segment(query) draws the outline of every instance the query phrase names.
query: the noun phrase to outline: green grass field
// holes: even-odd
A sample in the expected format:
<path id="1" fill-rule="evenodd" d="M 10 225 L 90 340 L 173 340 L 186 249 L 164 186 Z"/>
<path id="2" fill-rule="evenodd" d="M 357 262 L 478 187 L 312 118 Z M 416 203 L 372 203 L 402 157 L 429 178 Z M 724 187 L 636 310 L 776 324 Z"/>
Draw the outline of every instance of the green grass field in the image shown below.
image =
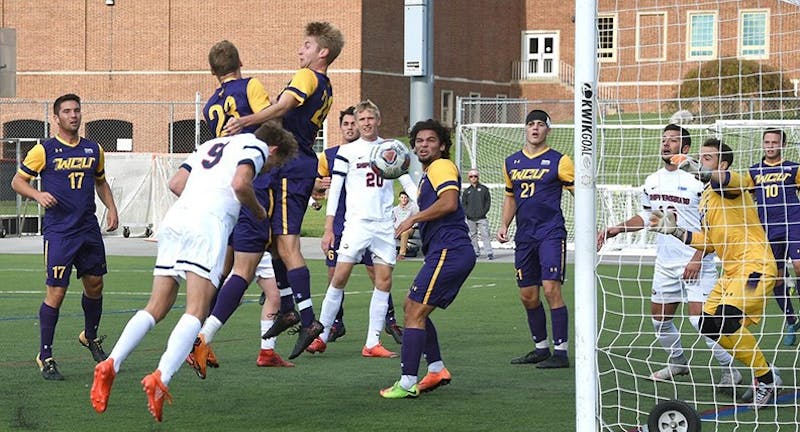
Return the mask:
<path id="1" fill-rule="evenodd" d="M 575 429 L 575 364 L 571 369 L 543 371 L 531 366 L 511 366 L 508 360 L 531 349 L 529 335 L 510 263 L 479 262 L 454 304 L 448 310 L 434 312 L 445 361 L 454 376 L 452 384 L 414 400 L 384 401 L 377 391 L 399 378 L 399 359 L 363 359 L 361 355 L 371 289 L 363 269 L 356 269 L 345 300 L 347 334 L 321 355 L 302 354 L 292 369 L 257 368 L 255 362 L 259 346 L 257 290 L 251 287 L 242 306 L 213 341 L 223 367 L 210 370 L 206 381 L 199 380 L 188 367 L 183 367 L 170 383 L 174 404 L 165 407 L 164 422 L 157 425 L 149 414 L 139 380 L 155 368 L 172 327 L 182 313 L 184 297 L 180 295 L 172 314 L 157 326 L 123 365 L 105 414 L 95 414 L 88 399 L 94 365 L 88 352 L 75 341 L 83 321 L 77 280 L 65 300 L 56 334 L 55 353 L 66 382 L 44 382 L 33 362 L 38 344 L 37 312 L 43 297 L 40 256 L 34 255 L 0 255 L 0 275 L 5 283 L 0 291 L 1 363 L 5 384 L 0 401 L 3 411 L 0 430 L 192 430 L 248 430 L 278 426 L 290 430 L 366 431 L 403 428 L 425 431 L 529 431 L 541 426 L 557 432 Z M 599 389 L 605 430 L 624 431 L 646 422 L 648 413 L 657 402 L 674 398 L 685 400 L 707 417 L 703 430 L 775 430 L 794 429 L 800 408 L 789 407 L 755 413 L 745 407 L 735 414 L 724 413 L 714 422 L 714 411 L 733 405 L 733 398 L 715 393 L 711 384 L 719 373 L 705 346 L 686 320 L 676 319 L 683 332 L 683 343 L 693 365 L 692 374 L 673 383 L 653 383 L 643 378 L 662 366 L 667 356 L 655 341 L 648 313 L 651 266 L 598 266 Z M 106 347 L 109 353 L 129 317 L 145 304 L 150 292 L 152 257 L 110 257 L 101 334 L 107 334 Z M 751 330 L 764 334 L 760 342 L 769 361 L 776 361 L 787 388 L 796 388 L 797 349 L 780 345 L 781 320 L 774 302 L 769 300 L 767 319 Z M 406 291 L 421 262 L 405 260 L 395 270 L 395 304 L 400 308 Z M 310 260 L 315 306 L 319 309 L 326 275 L 323 262 Z M 574 303 L 571 268 L 564 290 L 574 324 Z M 286 357 L 294 343 L 294 336 L 280 336 L 277 349 Z M 400 350 L 387 335 L 382 336 L 387 347 Z M 740 367 L 747 383 L 751 373 Z"/>
<path id="2" fill-rule="evenodd" d="M 324 355 L 303 355 L 296 359 L 297 367 L 290 369 L 257 368 L 255 362 L 259 347 L 257 291 L 251 287 L 242 306 L 215 339 L 214 346 L 222 367 L 211 371 L 203 382 L 186 366 L 177 373 L 170 385 L 174 403 L 165 407 L 164 422 L 157 425 L 149 414 L 139 380 L 155 368 L 171 329 L 180 316 L 185 297 L 179 296 L 175 310 L 146 337 L 123 366 L 115 383 L 106 414 L 97 415 L 88 399 L 94 364 L 88 352 L 75 340 L 83 325 L 79 283 L 74 282 L 62 308 L 56 334 L 55 353 L 66 382 L 44 382 L 33 362 L 39 339 L 37 312 L 43 296 L 40 255 L 0 255 L 0 276 L 3 282 L 0 298 L 0 319 L 2 325 L 0 366 L 5 383 L 0 402 L 3 414 L 0 430 L 165 430 L 239 430 L 272 429 L 312 431 L 362 431 L 408 429 L 427 431 L 449 430 L 468 431 L 529 431 L 533 425 L 546 424 L 551 430 L 574 430 L 574 369 L 544 371 L 527 366 L 511 366 L 508 360 L 532 349 L 524 312 L 519 302 L 511 264 L 479 263 L 454 304 L 448 310 L 434 312 L 445 362 L 453 374 L 452 384 L 413 400 L 382 400 L 377 391 L 400 378 L 399 359 L 366 359 L 361 356 L 371 289 L 363 269 L 356 269 L 345 298 L 347 336 L 332 344 Z M 133 312 L 144 306 L 149 294 L 153 258 L 110 257 L 101 334 L 107 334 L 106 348 L 109 352 Z M 395 271 L 395 304 L 401 307 L 405 292 L 420 262 L 402 261 Z M 326 274 L 323 262 L 311 261 L 315 308 L 319 308 Z M 278 351 L 287 356 L 296 338 L 282 335 L 278 342 Z M 388 348 L 400 349 L 386 334 L 383 339 Z"/>

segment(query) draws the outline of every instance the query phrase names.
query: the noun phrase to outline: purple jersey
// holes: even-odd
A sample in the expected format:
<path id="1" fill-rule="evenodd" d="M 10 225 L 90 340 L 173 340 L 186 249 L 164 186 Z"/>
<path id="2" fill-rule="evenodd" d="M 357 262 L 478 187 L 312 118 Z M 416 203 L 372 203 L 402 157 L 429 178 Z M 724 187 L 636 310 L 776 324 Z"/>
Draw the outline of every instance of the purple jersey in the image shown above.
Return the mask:
<path id="1" fill-rule="evenodd" d="M 566 238 L 565 222 L 561 207 L 563 188 L 573 189 L 574 183 L 574 165 L 569 157 L 553 149 L 547 148 L 536 154 L 530 154 L 523 149 L 507 157 L 504 162 L 505 194 L 514 198 L 516 223 L 515 242 L 522 242 L 549 239 Z"/>
<path id="2" fill-rule="evenodd" d="M 322 156 L 319 161 L 318 172 L 318 177 L 327 177 L 331 176 L 334 162 L 340 146 L 336 146 L 325 149 Z M 341 236 L 344 227 L 346 206 L 346 189 L 343 184 L 340 194 L 339 202 L 333 223 L 333 233 L 337 238 Z"/>
<path id="3" fill-rule="evenodd" d="M 228 119 L 232 117 L 242 117 L 261 111 L 270 105 L 269 97 L 263 85 L 258 79 L 252 78 L 242 78 L 223 81 L 206 103 L 203 111 L 206 123 L 214 137 L 219 137 Z M 260 125 L 252 125 L 244 128 L 240 133 L 253 133 Z"/>
<path id="4" fill-rule="evenodd" d="M 429 251 L 452 248 L 467 244 L 471 249 L 471 243 L 463 209 L 459 199 L 457 210 L 436 219 L 419 223 L 419 228 L 422 241 L 422 252 L 427 256 Z M 432 162 L 424 172 L 419 184 L 418 203 L 419 210 L 423 211 L 435 203 L 441 193 L 448 190 L 455 190 L 458 195 L 460 191 L 461 179 L 457 169 L 453 162 L 447 159 L 439 159 Z"/>
<path id="5" fill-rule="evenodd" d="M 71 145 L 55 137 L 33 147 L 27 155 L 19 168 L 18 173 L 27 180 L 41 176 L 41 190 L 48 192 L 58 201 L 57 205 L 45 210 L 43 225 L 43 234 L 77 235 L 94 230 L 99 231 L 97 219 L 95 215 L 95 180 L 104 178 L 104 152 L 98 143 L 81 137 L 77 145 Z"/>
<path id="6" fill-rule="evenodd" d="M 763 161 L 750 167 L 749 174 L 752 184 L 759 217 L 766 231 L 768 240 L 785 239 L 790 231 L 800 232 L 800 200 L 798 196 L 798 188 L 800 184 L 800 164 L 789 161 L 782 161 L 776 164 L 771 164 Z"/>

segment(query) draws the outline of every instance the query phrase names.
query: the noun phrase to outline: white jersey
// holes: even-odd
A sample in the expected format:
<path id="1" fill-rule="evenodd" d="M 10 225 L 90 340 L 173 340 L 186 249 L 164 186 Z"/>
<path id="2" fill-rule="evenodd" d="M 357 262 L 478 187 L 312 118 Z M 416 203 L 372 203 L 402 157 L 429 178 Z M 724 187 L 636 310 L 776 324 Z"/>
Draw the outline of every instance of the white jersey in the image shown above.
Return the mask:
<path id="1" fill-rule="evenodd" d="M 699 203 L 704 185 L 691 174 L 681 170 L 668 171 L 665 167 L 646 177 L 641 196 L 641 204 L 643 209 L 639 216 L 644 219 L 645 224 L 649 224 L 650 212 L 653 210 L 672 211 L 676 213 L 677 225 L 691 231 L 700 231 L 700 220 Z M 697 251 L 671 235 L 657 234 L 657 256 L 656 261 L 666 265 L 675 264 L 685 265 Z M 709 254 L 704 257 L 705 261 L 713 266 L 713 254 Z"/>
<path id="2" fill-rule="evenodd" d="M 373 147 L 384 140 L 380 138 L 374 141 L 367 141 L 359 139 L 341 147 L 337 153 L 331 173 L 332 177 L 331 189 L 332 193 L 328 198 L 328 206 L 326 210 L 326 215 L 331 216 L 335 215 L 338 204 L 342 178 L 344 188 L 347 192 L 345 203 L 346 208 L 345 217 L 346 224 L 357 220 L 366 221 L 384 222 L 393 220 L 394 189 L 393 180 L 388 180 L 373 172 L 370 166 L 370 155 Z M 399 179 L 406 190 L 410 184 L 413 191 L 413 180 L 406 174 Z"/>
<path id="3" fill-rule="evenodd" d="M 181 166 L 191 172 L 182 194 L 172 207 L 192 210 L 197 215 L 210 213 L 222 218 L 231 215 L 238 219 L 240 204 L 231 186 L 237 167 L 241 164 L 251 164 L 258 175 L 268 157 L 269 151 L 267 145 L 252 134 L 241 134 L 230 137 L 223 137 L 210 140 L 201 145 Z"/>

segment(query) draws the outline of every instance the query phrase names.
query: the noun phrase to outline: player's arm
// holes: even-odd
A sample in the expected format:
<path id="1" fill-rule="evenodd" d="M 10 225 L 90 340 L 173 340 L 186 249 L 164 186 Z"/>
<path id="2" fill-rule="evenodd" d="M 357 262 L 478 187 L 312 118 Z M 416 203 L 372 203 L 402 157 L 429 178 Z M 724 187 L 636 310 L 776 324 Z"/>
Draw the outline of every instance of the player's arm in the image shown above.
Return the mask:
<path id="1" fill-rule="evenodd" d="M 191 167 L 186 164 L 182 164 L 178 170 L 169 181 L 168 185 L 171 192 L 177 196 L 180 197 L 185 187 L 191 172 Z"/>
<path id="2" fill-rule="evenodd" d="M 418 198 L 417 193 L 417 188 L 409 174 L 404 174 L 398 178 L 402 186 L 404 191 L 408 194 L 409 198 L 412 202 L 416 202 Z"/>
<path id="3" fill-rule="evenodd" d="M 558 170 L 558 177 L 562 184 L 562 187 L 568 191 L 574 196 L 574 188 L 575 174 L 574 163 L 568 155 L 562 155 L 559 161 Z"/>
<path id="4" fill-rule="evenodd" d="M 105 177 L 104 164 L 104 151 L 100 148 L 100 154 L 95 177 L 95 189 L 98 196 L 107 209 L 107 222 L 106 220 L 107 231 L 112 231 L 116 230 L 119 224 L 118 211 L 113 196 L 111 188 Z"/>
<path id="5" fill-rule="evenodd" d="M 227 135 L 231 135 L 239 133 L 244 128 L 253 125 L 259 125 L 269 120 L 281 118 L 288 111 L 300 105 L 300 101 L 289 95 L 279 98 L 276 103 L 271 105 L 263 110 L 250 115 L 237 118 L 231 117 L 226 124 L 224 131 Z"/>
<path id="6" fill-rule="evenodd" d="M 324 232 L 321 241 L 321 247 L 323 252 L 327 252 L 328 248 L 333 246 L 334 242 L 333 226 L 334 220 L 338 207 L 345 179 L 349 169 L 349 160 L 339 152 L 334 161 L 333 168 L 331 171 L 331 179 L 326 209 L 326 217 L 324 227 Z"/>
<path id="7" fill-rule="evenodd" d="M 46 157 L 44 148 L 41 144 L 37 144 L 29 151 L 14 177 L 12 178 L 11 187 L 16 193 L 25 198 L 35 200 L 40 205 L 45 208 L 51 208 L 59 203 L 57 199 L 48 192 L 44 191 L 40 191 L 31 185 L 31 180 L 38 175 L 45 166 L 45 159 Z"/>
<path id="8" fill-rule="evenodd" d="M 515 215 L 516 207 L 513 190 L 513 185 L 509 176 L 508 175 L 508 171 L 504 162 L 503 172 L 505 183 L 505 194 L 501 214 L 501 221 L 500 226 L 496 235 L 497 240 L 501 243 L 505 243 L 509 241 L 507 230 Z"/>
<path id="9" fill-rule="evenodd" d="M 597 238 L 597 250 L 600 250 L 606 240 L 615 237 L 619 234 L 629 232 L 635 232 L 645 228 L 645 221 L 643 217 L 639 215 L 636 215 L 620 224 L 608 227 L 606 229 L 599 232 Z"/>
<path id="10" fill-rule="evenodd" d="M 252 181 L 255 176 L 255 170 L 253 166 L 247 163 L 238 165 L 233 179 L 231 185 L 238 200 L 241 204 L 251 210 L 256 217 L 260 220 L 265 219 L 267 215 L 266 211 L 262 205 L 258 202 L 253 188 Z"/>
<path id="11" fill-rule="evenodd" d="M 705 253 L 710 253 L 714 251 L 714 247 L 706 243 L 707 239 L 703 232 L 695 231 L 689 231 L 681 227 L 677 226 L 675 213 L 670 211 L 664 212 L 660 210 L 653 210 L 651 214 L 649 222 L 649 229 L 656 232 L 674 236 L 682 242 Z"/>

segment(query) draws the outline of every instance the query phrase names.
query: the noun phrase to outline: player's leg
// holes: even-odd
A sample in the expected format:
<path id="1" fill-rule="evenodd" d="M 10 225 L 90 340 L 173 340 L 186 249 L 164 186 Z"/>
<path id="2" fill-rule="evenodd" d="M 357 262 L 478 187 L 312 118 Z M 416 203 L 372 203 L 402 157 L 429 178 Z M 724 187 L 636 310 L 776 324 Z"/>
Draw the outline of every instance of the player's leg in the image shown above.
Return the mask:
<path id="1" fill-rule="evenodd" d="M 392 352 L 383 347 L 380 340 L 380 334 L 384 330 L 390 292 L 392 284 L 392 273 L 393 265 L 376 256 L 373 263 L 373 267 L 375 271 L 375 283 L 369 307 L 369 317 L 367 334 L 365 344 L 362 350 L 362 356 L 367 357 L 392 358 L 397 357 L 397 353 Z"/>
<path id="2" fill-rule="evenodd" d="M 564 239 L 548 239 L 540 243 L 538 249 L 539 266 L 543 291 L 549 307 L 552 323 L 553 342 L 554 348 L 552 356 L 537 364 L 537 368 L 564 368 L 570 366 L 567 354 L 568 342 L 568 332 L 569 324 L 568 309 L 563 299 L 562 292 L 562 284 L 564 280 L 564 276 L 566 257 L 566 245 Z"/>
<path id="3" fill-rule="evenodd" d="M 344 297 L 342 297 L 341 305 L 330 328 L 330 333 L 326 340 L 329 342 L 333 342 L 337 339 L 345 335 L 346 331 L 343 319 L 344 310 L 343 305 L 344 301 Z M 338 249 L 341 238 L 341 234 L 334 237 L 334 242 L 332 245 L 328 245 L 328 249 L 326 255 L 326 263 L 328 270 L 328 284 L 330 285 L 335 271 L 335 267 L 338 260 L 338 255 L 336 251 Z"/>
<path id="4" fill-rule="evenodd" d="M 667 364 L 663 367 L 654 371 L 648 378 L 657 381 L 663 381 L 672 380 L 675 376 L 689 374 L 688 361 L 681 342 L 680 333 L 674 322 L 674 316 L 679 304 L 684 301 L 684 286 L 681 279 L 685 268 L 685 264 L 669 265 L 657 261 L 655 266 L 652 286 L 651 305 L 651 320 L 656 338 L 668 356 Z"/>
<path id="5" fill-rule="evenodd" d="M 355 264 L 355 259 L 347 254 L 339 254 L 337 260 L 333 275 L 322 302 L 320 313 L 320 321 L 325 329 L 319 336 L 322 342 L 327 343 L 330 338 L 332 327 L 339 312 L 344 298 L 344 290 Z"/>
<path id="6" fill-rule="evenodd" d="M 511 360 L 511 364 L 527 364 L 540 362 L 547 358 L 551 355 L 547 338 L 547 325 L 545 311 L 539 297 L 540 293 L 541 275 L 539 266 L 533 263 L 538 261 L 538 253 L 533 242 L 517 242 L 515 250 L 515 273 L 521 302 L 526 312 L 528 326 L 534 345 L 534 350 Z"/>
<path id="7" fill-rule="evenodd" d="M 789 228 L 788 236 L 789 240 L 787 250 L 787 258 L 791 259 L 792 266 L 794 271 L 794 277 L 800 276 L 800 227 L 793 226 Z M 787 346 L 795 345 L 797 334 L 800 330 L 800 321 L 795 313 L 791 315 L 795 318 L 793 323 L 787 314 L 787 324 L 784 333 L 783 344 Z M 790 303 L 792 298 L 797 298 L 798 294 L 798 283 L 800 280 L 795 279 L 794 288 L 788 286 L 784 282 L 784 291 Z M 787 274 L 787 280 L 793 275 Z M 780 267 L 777 274 L 782 274 Z M 781 282 L 776 280 L 776 287 L 778 282 Z"/>
<path id="8" fill-rule="evenodd" d="M 257 282 L 265 296 L 266 300 L 262 306 L 260 321 L 261 335 L 273 326 L 275 314 L 278 310 L 280 305 L 280 298 L 279 291 L 271 264 L 271 258 L 266 253 L 257 270 Z M 294 367 L 293 363 L 283 360 L 279 354 L 275 351 L 277 337 L 273 337 L 266 339 L 261 338 L 261 345 L 257 361 L 257 366 L 262 367 Z"/>
<path id="9" fill-rule="evenodd" d="M 789 346 L 794 344 L 796 337 L 795 333 L 798 329 L 798 324 L 797 317 L 792 302 L 789 288 L 785 282 L 788 275 L 786 268 L 786 263 L 789 257 L 790 245 L 786 238 L 782 238 L 771 242 L 770 245 L 777 264 L 778 274 L 782 276 L 776 280 L 773 290 L 774 297 L 778 305 L 783 312 L 785 317 L 785 322 L 784 337 L 783 341 L 785 345 Z"/>
<path id="10" fill-rule="evenodd" d="M 94 371 L 94 377 L 90 395 L 93 406 L 97 412 L 101 413 L 105 411 L 114 379 L 122 364 L 150 330 L 161 320 L 165 317 L 177 298 L 178 282 L 177 277 L 164 274 L 166 270 L 160 275 L 154 275 L 151 295 L 145 308 L 137 312 L 127 323 L 107 359 L 97 364 Z"/>
<path id="11" fill-rule="evenodd" d="M 74 260 L 78 279 L 82 280 L 84 290 L 83 291 L 81 304 L 84 312 L 84 329 L 78 336 L 79 342 L 90 351 L 95 362 L 106 360 L 107 356 L 102 347 L 103 337 L 98 337 L 98 330 L 102 313 L 104 280 L 103 275 L 107 274 L 107 266 L 105 254 L 105 248 L 99 229 L 96 233 L 87 236 L 82 246 L 77 253 Z"/>

